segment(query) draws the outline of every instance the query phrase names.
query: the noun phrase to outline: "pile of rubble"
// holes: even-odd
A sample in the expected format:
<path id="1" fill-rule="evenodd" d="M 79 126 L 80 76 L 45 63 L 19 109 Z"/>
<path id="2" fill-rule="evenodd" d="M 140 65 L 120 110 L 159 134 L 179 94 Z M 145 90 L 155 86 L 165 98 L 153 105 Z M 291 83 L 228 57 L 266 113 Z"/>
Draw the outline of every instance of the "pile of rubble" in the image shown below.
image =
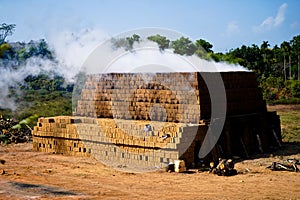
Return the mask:
<path id="1" fill-rule="evenodd" d="M 17 121 L 12 119 L 6 119 L 1 116 L 0 117 L 0 143 L 6 143 L 4 144 L 15 143 L 20 143 L 32 141 L 32 138 L 31 129 L 28 125 Z"/>
<path id="2" fill-rule="evenodd" d="M 274 171 L 287 171 L 298 172 L 300 171 L 298 167 L 296 166 L 299 165 L 300 165 L 300 164 L 299 160 L 295 159 L 287 159 L 280 163 L 281 162 L 273 162 L 270 166 L 266 167 Z"/>
<path id="3" fill-rule="evenodd" d="M 238 170 L 234 169 L 234 163 L 232 159 L 223 159 L 219 158 L 219 163 L 217 164 L 213 162 L 210 163 L 210 167 L 209 172 L 215 174 L 219 175 L 220 176 L 228 176 L 237 175 L 237 171 Z"/>

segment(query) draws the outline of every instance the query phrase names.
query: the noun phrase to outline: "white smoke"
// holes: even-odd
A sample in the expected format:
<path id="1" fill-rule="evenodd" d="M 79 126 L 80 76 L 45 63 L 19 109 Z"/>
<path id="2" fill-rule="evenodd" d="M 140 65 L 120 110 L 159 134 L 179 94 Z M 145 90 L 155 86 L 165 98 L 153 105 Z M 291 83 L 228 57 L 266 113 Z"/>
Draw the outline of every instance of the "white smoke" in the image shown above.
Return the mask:
<path id="1" fill-rule="evenodd" d="M 24 83 L 24 79 L 30 75 L 35 76 L 41 74 L 48 74 L 50 77 L 56 74 L 63 76 L 67 82 L 73 82 L 76 74 L 80 71 L 82 64 L 95 47 L 105 40 L 106 40 L 108 36 L 100 30 L 94 29 L 85 29 L 78 32 L 66 31 L 62 31 L 58 33 L 54 33 L 49 37 L 46 40 L 49 46 L 55 53 L 56 60 L 52 61 L 48 59 L 39 57 L 32 57 L 26 61 L 26 63 L 14 69 L 10 67 L 6 67 L 6 65 L 13 65 L 13 63 L 1 63 L 0 70 L 0 96 L 0 108 L 5 108 L 15 110 L 17 107 L 15 100 L 10 94 L 10 88 L 14 88 L 16 93 L 20 93 L 19 86 Z"/>
<path id="2" fill-rule="evenodd" d="M 173 53 L 173 49 L 167 49 L 163 51 L 159 50 L 159 46 L 155 43 L 147 40 L 143 40 L 138 43 L 135 43 L 132 51 L 126 51 L 122 48 L 116 49 L 111 48 L 111 43 L 109 42 L 102 44 L 90 55 L 84 65 L 87 73 L 91 73 L 91 74 L 112 72 L 125 73 L 129 73 L 149 72 L 153 73 L 158 72 L 215 72 L 240 71 L 249 71 L 248 69 L 236 64 L 230 64 L 223 62 L 217 62 L 209 60 L 200 59 L 197 55 L 189 56 L 184 56 Z"/>
<path id="3" fill-rule="evenodd" d="M 190 59 L 196 59 L 196 56 L 187 57 L 174 54 L 171 49 L 163 51 L 158 51 L 158 45 L 145 39 L 139 43 L 135 43 L 133 52 L 126 51 L 122 49 L 113 50 L 110 41 L 109 35 L 98 29 L 84 29 L 76 32 L 66 30 L 55 33 L 53 32 L 46 40 L 49 46 L 55 53 L 56 60 L 54 61 L 37 57 L 30 58 L 24 65 L 20 66 L 16 69 L 12 69 L 8 67 L 0 67 L 0 96 L 0 108 L 8 108 L 14 111 L 17 107 L 14 100 L 9 96 L 11 87 L 18 89 L 19 85 L 23 83 L 25 78 L 30 75 L 48 74 L 49 75 L 58 74 L 64 77 L 66 81 L 73 82 L 75 77 L 82 68 L 86 68 L 88 73 L 115 72 L 135 72 L 139 71 L 148 72 L 183 72 L 200 71 L 215 71 L 246 71 L 248 70 L 238 65 L 232 65 L 225 63 L 217 63 L 212 61 L 202 60 L 197 57 L 197 67 L 190 63 Z M 103 51 L 103 43 L 109 44 Z M 147 65 L 148 68 L 140 67 Z M 148 67 L 152 65 L 151 69 Z M 113 57 L 117 55 L 119 57 Z M 92 62 L 86 62 L 87 60 Z"/>
<path id="4" fill-rule="evenodd" d="M 53 49 L 56 55 L 58 62 L 57 66 L 64 77 L 69 81 L 73 81 L 74 76 L 80 71 L 84 62 L 96 47 L 103 42 L 109 38 L 108 34 L 107 34 L 100 30 L 96 29 L 84 29 L 77 32 L 74 32 L 67 30 L 59 32 L 60 33 L 53 34 L 47 39 L 50 45 Z"/>
<path id="5" fill-rule="evenodd" d="M 49 72 L 54 66 L 52 62 L 48 60 L 44 60 L 39 58 L 30 58 L 27 63 L 27 64 L 16 69 L 13 69 L 9 67 L 4 67 L 3 65 L 0 69 L 0 89 L 1 87 L 0 94 L 1 95 L 0 102 L 0 107 L 3 108 L 8 108 L 12 110 L 15 110 L 16 106 L 13 98 L 9 96 L 10 92 L 10 88 L 16 88 L 18 89 L 20 83 L 22 83 L 27 76 L 32 75 L 37 75 L 41 73 L 42 72 Z M 18 90 L 14 91 L 18 93 Z M 44 67 L 39 67 L 42 66 Z"/>

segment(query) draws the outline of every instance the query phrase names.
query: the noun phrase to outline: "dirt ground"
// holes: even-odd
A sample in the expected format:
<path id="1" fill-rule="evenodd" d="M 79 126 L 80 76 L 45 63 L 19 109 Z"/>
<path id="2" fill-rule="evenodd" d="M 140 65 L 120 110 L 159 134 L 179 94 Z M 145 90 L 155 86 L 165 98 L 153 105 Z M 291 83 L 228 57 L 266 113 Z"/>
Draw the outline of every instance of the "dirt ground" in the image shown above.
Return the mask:
<path id="1" fill-rule="evenodd" d="M 267 107 L 268 111 L 278 111 L 287 112 L 289 111 L 300 110 L 300 104 L 296 104 L 294 105 L 268 105 Z"/>
<path id="2" fill-rule="evenodd" d="M 300 159 L 300 143 L 294 143 L 284 144 L 281 149 L 272 154 L 264 154 L 248 160 L 241 160 L 236 163 L 235 167 L 238 171 L 238 175 L 227 177 L 191 170 L 187 173 L 168 173 L 162 170 L 153 172 L 141 173 L 130 173 L 118 171 L 107 167 L 91 157 L 74 157 L 33 151 L 31 143 L 22 144 L 0 145 L 0 159 L 5 160 L 5 164 L 0 164 L 0 199 L 171 199 L 265 199 L 300 199 L 300 172 L 272 171 L 266 168 L 274 162 L 281 162 L 288 158 L 293 158 Z"/>

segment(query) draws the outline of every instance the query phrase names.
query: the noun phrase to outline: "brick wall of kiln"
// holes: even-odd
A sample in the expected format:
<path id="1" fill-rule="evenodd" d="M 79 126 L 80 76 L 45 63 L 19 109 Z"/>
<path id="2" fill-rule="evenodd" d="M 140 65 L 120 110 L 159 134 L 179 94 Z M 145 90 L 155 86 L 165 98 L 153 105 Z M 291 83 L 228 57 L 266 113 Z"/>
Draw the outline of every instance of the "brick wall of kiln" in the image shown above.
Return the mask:
<path id="1" fill-rule="evenodd" d="M 209 122 L 211 111 L 211 103 L 209 93 L 206 85 L 203 76 L 214 76 L 216 73 L 171 73 L 145 74 L 123 74 L 113 73 L 101 75 L 87 75 L 77 106 L 76 117 L 64 117 L 40 118 L 38 123 L 33 132 L 33 145 L 35 150 L 39 151 L 61 153 L 69 155 L 87 156 L 91 155 L 104 162 L 124 163 L 149 166 L 160 166 L 175 159 L 184 159 L 189 166 L 197 161 L 197 153 L 205 136 L 209 124 L 198 124 L 204 121 Z M 277 146 L 274 137 L 274 129 L 279 139 L 281 139 L 279 117 L 274 113 L 267 113 L 265 101 L 263 100 L 261 92 L 257 85 L 255 74 L 251 72 L 223 72 L 221 76 L 225 86 L 227 102 L 227 114 L 224 128 L 218 142 L 207 159 L 216 159 L 220 156 L 228 157 L 237 156 L 247 156 L 259 152 L 257 136 L 261 139 L 263 151 L 267 151 L 272 146 Z M 154 127 L 164 123 L 165 128 L 151 131 L 147 134 L 142 131 L 146 123 L 152 123 Z M 151 108 L 156 105 L 162 105 L 156 110 L 156 114 L 150 116 Z M 160 137 L 167 133 L 171 136 L 162 142 Z M 165 113 L 165 119 L 159 118 Z M 191 123 L 195 125 L 186 126 Z M 100 132 L 98 126 L 102 127 Z"/>
<path id="2" fill-rule="evenodd" d="M 211 104 L 209 92 L 202 76 L 216 76 L 216 73 L 203 72 L 201 73 L 185 73 L 131 74 L 121 74 L 115 73 L 91 75 L 87 76 L 77 107 L 75 115 L 102 118 L 113 118 L 143 120 L 161 121 L 189 123 L 198 123 L 202 119 L 210 119 L 211 113 Z M 266 112 L 266 105 L 262 97 L 261 91 L 257 86 L 256 77 L 253 72 L 224 72 L 220 73 L 224 83 L 227 101 L 227 116 L 261 112 Z M 156 110 L 156 115 L 150 117 L 150 111 L 154 104 L 162 105 L 161 110 Z M 164 110 L 166 113 L 166 119 L 162 119 Z M 216 85 L 213 87 L 220 87 Z"/>
<path id="3" fill-rule="evenodd" d="M 125 74 L 111 73 L 102 75 L 88 75 L 77 106 L 76 115 L 103 118 L 131 119 L 138 120 L 166 121 L 171 122 L 198 123 L 200 112 L 200 103 L 198 87 L 197 73 L 178 73 L 138 74 Z M 151 108 L 155 105 L 161 105 L 161 108 L 157 108 L 155 112 L 150 117 Z M 161 118 L 165 115 L 165 119 Z"/>

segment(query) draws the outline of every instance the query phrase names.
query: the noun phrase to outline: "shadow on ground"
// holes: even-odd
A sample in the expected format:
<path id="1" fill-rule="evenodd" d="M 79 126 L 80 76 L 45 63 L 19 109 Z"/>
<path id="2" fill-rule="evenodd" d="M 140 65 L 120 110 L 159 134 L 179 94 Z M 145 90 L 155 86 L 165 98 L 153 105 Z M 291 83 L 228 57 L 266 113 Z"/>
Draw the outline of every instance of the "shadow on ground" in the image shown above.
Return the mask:
<path id="1" fill-rule="evenodd" d="M 81 196 L 83 195 L 72 191 L 68 191 L 57 187 L 45 185 L 37 184 L 26 183 L 11 181 L 0 181 L 1 185 L 0 189 L 1 193 L 4 193 L 9 194 L 16 197 L 17 196 L 23 197 L 25 196 L 30 197 L 28 196 L 35 197 L 63 197 L 67 198 L 73 196 Z"/>

